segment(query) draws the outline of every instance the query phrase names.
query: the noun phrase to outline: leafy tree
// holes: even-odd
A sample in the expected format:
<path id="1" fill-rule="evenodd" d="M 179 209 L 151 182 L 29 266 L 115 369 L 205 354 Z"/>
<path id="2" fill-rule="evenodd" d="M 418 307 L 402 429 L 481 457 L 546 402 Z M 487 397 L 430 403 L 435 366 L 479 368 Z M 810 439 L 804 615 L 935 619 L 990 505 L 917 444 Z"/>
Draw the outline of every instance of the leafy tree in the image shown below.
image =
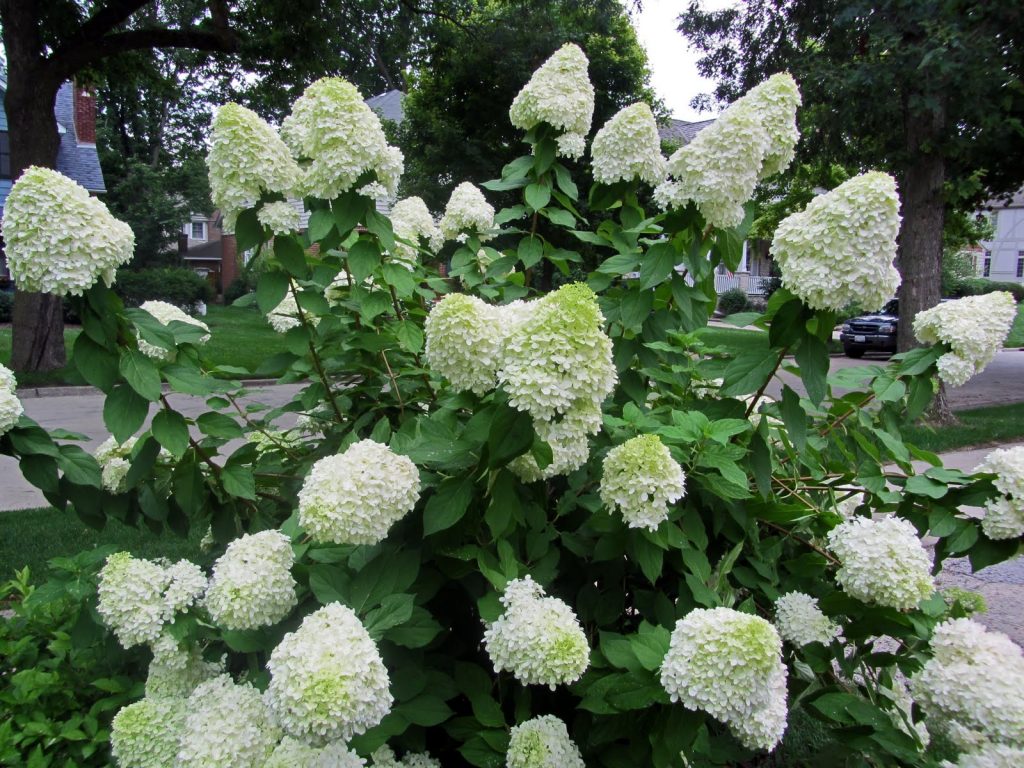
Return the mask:
<path id="1" fill-rule="evenodd" d="M 576 0 L 491 0 L 479 4 L 461 23 L 438 23 L 422 66 L 413 77 L 405 104 L 405 117 L 401 132 L 401 145 L 407 161 L 402 191 L 422 197 L 433 210 L 443 207 L 453 186 L 465 180 L 479 184 L 493 177 L 494 171 L 521 153 L 522 137 L 508 119 L 508 107 L 536 68 L 565 42 L 576 42 L 590 59 L 590 77 L 597 91 L 593 127 L 599 127 L 619 109 L 636 100 L 653 101 L 645 56 L 622 4 L 614 0 L 583 2 Z"/>
<path id="2" fill-rule="evenodd" d="M 1016 159 L 1024 148 L 1021 119 L 1024 114 L 1024 9 L 1014 3 L 930 2 L 923 0 L 828 0 L 753 0 L 722 11 L 705 11 L 693 0 L 680 19 L 679 30 L 705 54 L 699 65 L 702 74 L 720 80 L 713 97 L 725 103 L 774 72 L 789 70 L 800 82 L 805 101 L 800 158 L 855 168 L 884 168 L 897 175 L 903 204 L 899 265 L 903 276 L 899 346 L 905 350 L 914 345 L 911 323 L 917 312 L 935 304 L 939 298 L 943 221 L 950 208 L 969 209 L 990 197 L 1011 192 L 1024 182 L 1024 167 Z"/>
<path id="3" fill-rule="evenodd" d="M 59 141 L 53 106 L 61 83 L 79 74 L 94 75 L 119 54 L 178 48 L 198 52 L 197 63 L 211 59 L 227 74 L 249 73 L 247 87 L 224 88 L 255 100 L 266 94 L 259 84 L 267 81 L 269 89 L 293 96 L 314 77 L 343 72 L 361 86 L 372 89 L 394 81 L 394 74 L 411 55 L 414 37 L 430 17 L 443 12 L 444 0 L 369 2 L 365 0 L 298 0 L 252 3 L 211 0 L 0 0 L 0 22 L 8 66 L 5 107 L 9 122 L 11 174 L 14 179 L 30 165 L 54 168 Z M 54 297 L 20 292 L 15 302 L 12 365 L 18 371 L 50 370 L 63 366 L 66 360 L 62 331 L 61 302 Z"/>

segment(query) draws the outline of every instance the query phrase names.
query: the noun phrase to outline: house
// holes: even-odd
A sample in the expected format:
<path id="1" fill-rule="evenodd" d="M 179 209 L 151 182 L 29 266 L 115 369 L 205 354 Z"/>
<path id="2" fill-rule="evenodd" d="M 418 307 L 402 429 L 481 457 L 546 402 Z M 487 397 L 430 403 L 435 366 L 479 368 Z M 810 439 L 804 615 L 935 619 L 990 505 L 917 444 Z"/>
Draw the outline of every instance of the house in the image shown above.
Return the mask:
<path id="1" fill-rule="evenodd" d="M 94 93 L 88 88 L 68 82 L 61 87 L 56 97 L 55 114 L 60 141 L 55 169 L 77 182 L 94 195 L 104 193 L 106 189 L 96 146 L 96 102 Z M 6 94 L 6 78 L 0 75 L 0 215 L 13 184 L 9 154 L 8 120 L 3 108 L 3 100 Z M 0 250 L 0 285 L 6 285 L 9 280 L 6 259 Z"/>
<path id="2" fill-rule="evenodd" d="M 993 239 L 980 242 L 979 248 L 969 249 L 975 261 L 976 275 L 996 281 L 1024 283 L 1024 189 L 1020 189 L 1008 200 L 994 200 L 989 203 L 989 216 L 994 228 Z"/>
<path id="3" fill-rule="evenodd" d="M 238 275 L 240 266 L 234 234 L 223 233 L 220 213 L 215 211 L 210 214 L 192 214 L 189 221 L 185 222 L 179 235 L 179 254 L 185 266 L 192 269 L 211 283 L 216 293 L 222 294 Z M 391 90 L 365 100 L 366 104 L 382 119 L 398 124 L 404 117 L 403 107 L 404 93 L 398 90 Z M 300 228 L 305 229 L 308 224 L 309 212 L 304 210 L 303 200 L 295 198 L 287 200 L 300 214 Z M 386 215 L 395 201 L 387 198 L 378 198 L 376 202 L 377 211 Z M 242 253 L 241 258 L 243 264 L 247 262 L 248 254 Z"/>

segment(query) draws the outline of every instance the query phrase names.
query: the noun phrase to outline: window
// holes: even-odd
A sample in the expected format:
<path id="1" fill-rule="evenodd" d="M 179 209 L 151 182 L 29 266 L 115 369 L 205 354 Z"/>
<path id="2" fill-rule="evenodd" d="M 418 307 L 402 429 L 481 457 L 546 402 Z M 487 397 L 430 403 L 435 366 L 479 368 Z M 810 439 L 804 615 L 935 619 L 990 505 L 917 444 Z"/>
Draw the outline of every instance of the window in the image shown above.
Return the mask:
<path id="1" fill-rule="evenodd" d="M 991 261 L 990 252 L 986 250 L 986 257 L 983 263 L 983 277 L 990 277 L 991 269 Z"/>
<path id="2" fill-rule="evenodd" d="M 7 130 L 0 133 L 0 178 L 9 179 L 11 177 L 9 146 L 9 136 Z"/>
<path id="3" fill-rule="evenodd" d="M 1024 251 L 1018 251 L 1018 257 L 1016 267 L 1016 277 L 1020 278 L 1024 277 Z"/>
<path id="4" fill-rule="evenodd" d="M 206 231 L 206 222 L 198 221 L 193 221 L 191 224 L 191 239 L 196 240 L 207 240 Z"/>

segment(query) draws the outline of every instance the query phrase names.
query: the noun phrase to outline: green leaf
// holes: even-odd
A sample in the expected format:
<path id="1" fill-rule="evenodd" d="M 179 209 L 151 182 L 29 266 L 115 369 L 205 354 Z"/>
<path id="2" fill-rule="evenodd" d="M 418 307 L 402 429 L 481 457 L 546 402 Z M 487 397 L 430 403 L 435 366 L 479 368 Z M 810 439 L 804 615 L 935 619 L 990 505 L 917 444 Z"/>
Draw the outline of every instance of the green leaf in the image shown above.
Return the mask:
<path id="1" fill-rule="evenodd" d="M 94 457 L 76 445 L 64 445 L 59 447 L 59 453 L 57 457 L 57 463 L 66 478 L 77 485 L 85 485 L 97 488 L 102 487 L 100 468 Z"/>
<path id="2" fill-rule="evenodd" d="M 254 208 L 247 208 L 238 215 L 235 225 L 235 232 L 236 246 L 239 253 L 255 248 L 263 242 L 263 227 Z"/>
<path id="3" fill-rule="evenodd" d="M 573 181 L 569 170 L 557 162 L 553 167 L 557 185 L 570 199 L 574 201 L 578 200 L 578 190 L 576 185 Z"/>
<path id="4" fill-rule="evenodd" d="M 569 228 L 576 226 L 576 218 L 568 211 L 558 208 L 547 208 L 542 212 L 552 223 L 560 227 Z"/>
<path id="5" fill-rule="evenodd" d="M 207 412 L 200 415 L 196 420 L 196 425 L 202 433 L 211 437 L 233 439 L 242 437 L 244 432 L 234 418 L 215 412 Z"/>
<path id="6" fill-rule="evenodd" d="M 189 430 L 184 418 L 179 412 L 168 410 L 161 410 L 154 416 L 151 426 L 153 437 L 176 458 L 181 458 L 189 444 Z"/>
<path id="7" fill-rule="evenodd" d="M 471 475 L 467 474 L 463 476 L 447 478 L 443 481 L 427 503 L 423 514 L 424 537 L 447 529 L 454 525 L 465 515 L 473 495 L 473 483 Z"/>
<path id="8" fill-rule="evenodd" d="M 277 307 L 285 297 L 289 288 L 288 278 L 282 271 L 263 272 L 259 279 L 256 290 L 257 305 L 263 314 L 267 314 Z"/>
<path id="9" fill-rule="evenodd" d="M 614 275 L 621 275 L 635 270 L 639 263 L 639 256 L 635 254 L 617 254 L 608 258 L 597 268 L 597 272 Z"/>
<path id="10" fill-rule="evenodd" d="M 396 293 L 401 297 L 406 297 L 411 295 L 417 286 L 415 275 L 404 266 L 394 263 L 386 263 L 381 267 L 382 274 L 386 282 L 395 289 Z"/>
<path id="11" fill-rule="evenodd" d="M 142 397 L 150 401 L 156 401 L 161 396 L 161 381 L 159 372 L 153 362 L 141 352 L 129 349 L 123 350 L 119 365 L 119 370 L 131 387 Z"/>
<path id="12" fill-rule="evenodd" d="M 641 264 L 640 273 L 640 289 L 647 289 L 655 287 L 670 277 L 679 257 L 670 241 L 656 243 L 650 247 Z"/>
<path id="13" fill-rule="evenodd" d="M 394 710 L 414 724 L 425 727 L 430 727 L 438 725 L 449 719 L 453 713 L 442 698 L 433 694 L 425 693 L 408 702 L 397 705 Z"/>
<path id="14" fill-rule="evenodd" d="M 308 234 L 311 242 L 316 242 L 325 238 L 335 226 L 335 218 L 330 210 L 326 209 L 319 209 L 312 212 L 309 218 L 308 227 Z"/>
<path id="15" fill-rule="evenodd" d="M 779 363 L 779 351 L 772 349 L 755 349 L 733 359 L 726 368 L 724 375 L 724 382 L 720 390 L 721 397 L 736 397 L 756 392 L 774 372 Z"/>
<path id="16" fill-rule="evenodd" d="M 646 290 L 638 291 L 634 290 L 624 296 L 620 306 L 620 319 L 625 327 L 633 329 L 639 328 L 650 315 L 653 307 L 654 292 Z"/>
<path id="17" fill-rule="evenodd" d="M 388 595 L 405 592 L 415 581 L 420 567 L 419 552 L 414 550 L 408 550 L 390 554 L 386 553 L 373 559 L 354 576 L 349 594 L 351 608 L 361 615 L 380 604 Z"/>
<path id="18" fill-rule="evenodd" d="M 114 386 L 118 377 L 118 354 L 96 343 L 82 332 L 75 341 L 73 349 L 73 362 L 85 381 L 106 393 Z"/>
<path id="19" fill-rule="evenodd" d="M 412 616 L 414 605 L 414 596 L 410 594 L 393 594 L 385 597 L 381 602 L 380 606 L 370 611 L 364 621 L 364 626 L 373 639 L 378 640 L 382 637 L 385 631 L 402 624 L 409 620 Z"/>
<path id="20" fill-rule="evenodd" d="M 490 490 L 491 501 L 485 513 L 484 518 L 493 538 L 497 539 L 506 531 L 520 507 L 520 503 L 516 490 L 516 481 L 509 472 L 505 471 L 499 473 Z"/>
<path id="21" fill-rule="evenodd" d="M 906 492 L 916 494 L 927 496 L 934 499 L 939 499 L 946 495 L 948 489 L 946 485 L 923 475 L 915 475 L 907 479 L 905 487 Z"/>
<path id="22" fill-rule="evenodd" d="M 549 186 L 545 184 L 533 183 L 526 187 L 524 194 L 526 203 L 536 211 L 542 209 L 550 202 L 551 194 Z"/>
<path id="23" fill-rule="evenodd" d="M 373 240 L 363 237 L 355 243 L 349 251 L 347 258 L 349 271 L 355 284 L 360 284 L 369 276 L 380 263 L 381 256 L 379 248 Z"/>
<path id="24" fill-rule="evenodd" d="M 432 617 L 428 611 L 420 607 L 415 607 L 409 620 L 385 632 L 385 638 L 390 641 L 406 648 L 420 648 L 429 644 L 442 630 L 441 625 Z"/>
<path id="25" fill-rule="evenodd" d="M 308 275 L 308 268 L 303 248 L 296 238 L 290 235 L 279 235 L 274 238 L 274 253 L 276 258 L 289 274 L 297 278 L 302 279 Z"/>
<path id="26" fill-rule="evenodd" d="M 657 671 L 661 666 L 669 647 L 670 639 L 670 631 L 661 627 L 650 625 L 644 622 L 641 626 L 638 634 L 630 636 L 629 640 L 633 653 L 645 670 L 652 671 Z"/>
<path id="27" fill-rule="evenodd" d="M 829 370 L 830 360 L 826 344 L 814 335 L 806 335 L 796 350 L 795 356 L 808 397 L 816 405 L 820 404 L 827 392 L 826 380 Z"/>
<path id="28" fill-rule="evenodd" d="M 787 432 L 794 446 L 799 451 L 803 450 L 807 441 L 807 416 L 795 391 L 787 385 L 784 384 L 780 409 Z"/>
<path id="29" fill-rule="evenodd" d="M 644 575 L 651 584 L 655 584 L 662 572 L 664 552 L 641 535 L 633 535 L 630 542 L 633 555 L 637 561 Z"/>
<path id="30" fill-rule="evenodd" d="M 114 386 L 104 401 L 103 416 L 104 424 L 119 443 L 123 443 L 140 429 L 149 411 L 150 403 L 125 384 L 119 384 Z"/>
<path id="31" fill-rule="evenodd" d="M 342 567 L 334 564 L 324 564 L 318 563 L 309 567 L 309 586 L 317 600 L 324 605 L 334 602 L 340 602 L 348 605 L 351 580 Z"/>
<path id="32" fill-rule="evenodd" d="M 531 236 L 527 236 L 520 241 L 517 253 L 519 258 L 523 263 L 525 268 L 530 268 L 540 261 L 543 256 L 543 242 L 539 237 Z"/>
<path id="33" fill-rule="evenodd" d="M 502 467 L 516 457 L 530 450 L 535 438 L 532 418 L 527 412 L 518 410 L 503 404 L 498 407 L 491 423 L 488 438 L 489 467 L 493 469 Z"/>
<path id="34" fill-rule="evenodd" d="M 239 653 L 256 653 L 267 649 L 269 640 L 265 630 L 225 630 L 221 635 L 228 647 Z"/>
<path id="35" fill-rule="evenodd" d="M 413 322 L 408 320 L 403 320 L 399 325 L 395 332 L 397 338 L 404 349 L 414 354 L 418 354 L 423 349 L 424 339 L 423 331 L 420 326 Z"/>
<path id="36" fill-rule="evenodd" d="M 220 480 L 226 492 L 236 497 L 251 500 L 256 500 L 255 482 L 252 467 L 240 462 L 234 462 L 233 457 L 225 463 L 220 474 Z"/>
<path id="37" fill-rule="evenodd" d="M 377 236 L 382 247 L 389 252 L 394 252 L 396 243 L 392 226 L 390 220 L 386 217 L 377 212 L 375 205 L 370 205 L 366 211 L 365 218 L 367 230 Z"/>

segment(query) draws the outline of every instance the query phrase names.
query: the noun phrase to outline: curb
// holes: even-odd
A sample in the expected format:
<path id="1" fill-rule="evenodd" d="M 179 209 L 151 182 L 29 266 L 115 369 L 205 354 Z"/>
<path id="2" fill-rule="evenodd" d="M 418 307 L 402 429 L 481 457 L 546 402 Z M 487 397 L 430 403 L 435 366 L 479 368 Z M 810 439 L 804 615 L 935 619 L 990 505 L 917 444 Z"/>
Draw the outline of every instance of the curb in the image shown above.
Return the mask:
<path id="1" fill-rule="evenodd" d="M 16 393 L 19 399 L 81 396 L 94 395 L 99 396 L 103 395 L 102 390 L 91 386 L 54 386 L 52 387 L 39 387 L 17 388 Z M 247 379 L 239 380 L 243 387 L 264 387 L 278 385 L 278 379 Z M 174 391 L 165 383 L 162 388 L 163 392 L 170 393 Z"/>

